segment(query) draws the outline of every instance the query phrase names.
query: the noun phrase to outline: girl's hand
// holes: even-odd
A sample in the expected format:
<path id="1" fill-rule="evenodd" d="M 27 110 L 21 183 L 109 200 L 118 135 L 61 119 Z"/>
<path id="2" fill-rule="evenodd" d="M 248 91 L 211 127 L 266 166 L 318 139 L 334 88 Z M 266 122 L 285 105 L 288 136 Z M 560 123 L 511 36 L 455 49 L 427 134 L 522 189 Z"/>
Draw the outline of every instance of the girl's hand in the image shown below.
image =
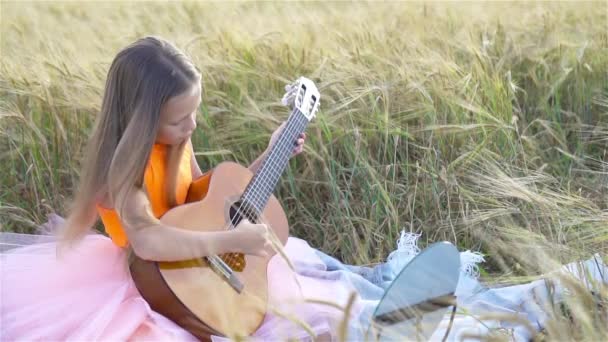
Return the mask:
<path id="1" fill-rule="evenodd" d="M 306 139 L 306 135 L 305 133 L 301 133 L 298 138 L 294 143 L 294 148 L 291 157 L 293 157 L 299 154 L 303 151 L 304 145 Z M 279 126 L 273 133 L 270 139 L 267 150 L 267 152 L 270 148 L 276 141 L 281 131 L 284 129 L 286 122 L 285 122 Z"/>
<path id="2" fill-rule="evenodd" d="M 238 233 L 235 252 L 262 257 L 268 256 L 267 248 L 271 245 L 268 234 L 269 234 L 268 227 L 264 224 L 254 224 L 247 220 L 242 220 L 235 229 L 235 233 Z"/>

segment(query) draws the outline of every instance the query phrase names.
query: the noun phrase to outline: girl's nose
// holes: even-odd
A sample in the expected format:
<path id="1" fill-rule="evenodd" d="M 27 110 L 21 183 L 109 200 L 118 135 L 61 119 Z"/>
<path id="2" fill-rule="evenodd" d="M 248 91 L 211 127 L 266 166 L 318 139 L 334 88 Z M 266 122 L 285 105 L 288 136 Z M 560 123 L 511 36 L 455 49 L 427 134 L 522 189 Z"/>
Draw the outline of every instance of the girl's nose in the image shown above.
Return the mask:
<path id="1" fill-rule="evenodd" d="M 196 117 L 194 114 L 189 121 L 188 129 L 189 131 L 193 131 L 195 130 L 197 126 Z"/>

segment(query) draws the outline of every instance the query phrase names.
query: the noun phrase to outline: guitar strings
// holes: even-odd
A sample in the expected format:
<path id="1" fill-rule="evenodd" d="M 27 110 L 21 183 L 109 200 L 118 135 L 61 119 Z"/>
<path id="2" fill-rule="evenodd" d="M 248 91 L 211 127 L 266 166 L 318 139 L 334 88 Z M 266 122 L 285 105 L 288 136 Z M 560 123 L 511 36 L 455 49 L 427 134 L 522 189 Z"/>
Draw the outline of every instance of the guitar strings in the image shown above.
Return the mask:
<path id="1" fill-rule="evenodd" d="M 277 146 L 272 148 L 270 153 L 265 159 L 260 167 L 268 168 L 272 176 L 277 180 L 276 176 L 280 176 L 285 165 L 288 161 L 285 157 L 293 151 L 285 144 L 291 144 L 289 139 L 280 140 L 285 136 L 293 136 L 296 140 L 299 135 L 307 125 L 310 121 L 302 111 L 295 107 L 287 121 L 288 121 L 284 130 L 277 139 Z M 257 208 L 255 202 L 263 200 L 260 189 L 271 190 L 272 184 L 271 177 L 266 178 L 261 178 L 259 182 L 253 184 L 252 188 L 246 189 L 246 193 L 241 198 L 242 200 L 237 209 L 238 214 L 243 212 L 245 217 L 252 217 L 255 213 L 259 222 L 264 208 Z M 243 253 L 229 253 L 224 259 L 229 263 L 233 263 L 235 258 L 244 259 Z M 251 200 L 246 205 L 244 200 L 246 195 L 251 194 Z M 306 118 L 304 122 L 297 122 L 299 114 Z M 310 111 L 313 111 L 315 103 L 319 100 L 311 101 Z M 232 223 L 226 225 L 225 229 L 232 229 Z M 276 247 L 276 241 L 272 245 L 277 253 Z M 273 234 L 274 241 L 277 238 L 273 231 L 270 230 Z M 292 121 L 296 121 L 295 125 Z"/>
<path id="2" fill-rule="evenodd" d="M 272 176 L 276 176 L 281 173 L 280 164 L 285 164 L 285 157 L 293 151 L 287 147 L 293 143 L 290 139 L 280 139 L 286 136 L 293 136 L 297 139 L 299 135 L 300 126 L 306 127 L 306 122 L 297 123 L 298 118 L 298 114 L 305 116 L 298 108 L 295 108 L 289 118 L 285 128 L 277 140 L 277 146 L 271 149 L 271 152 L 263 162 L 261 166 L 268 169 Z M 257 213 L 258 219 L 260 218 L 264 208 L 257 208 L 256 203 L 262 200 L 261 190 L 270 190 L 271 185 L 271 177 L 261 178 L 259 182 L 253 184 L 252 188 L 247 190 L 245 194 L 250 194 L 251 198 L 249 202 L 254 203 L 247 203 L 243 200 L 239 205 L 237 211 L 246 217 L 250 217 Z M 224 259 L 229 263 L 233 263 L 237 257 L 242 260 L 241 253 L 231 253 Z M 295 125 L 292 121 L 296 121 Z M 244 195 L 241 199 L 245 199 Z M 228 228 L 233 224 L 229 224 Z"/>
<path id="3" fill-rule="evenodd" d="M 277 153 L 274 155 L 269 155 L 267 161 L 264 165 L 268 165 L 270 175 L 275 177 L 278 176 L 282 173 L 282 169 L 284 165 L 280 165 L 280 163 L 284 164 L 288 161 L 286 157 L 292 152 L 292 149 L 288 149 L 289 146 L 284 146 L 290 142 L 284 142 Z M 271 190 L 272 184 L 272 180 L 270 176 L 266 178 L 262 178 L 259 183 L 261 185 L 257 188 L 253 188 L 253 200 L 258 201 L 263 200 L 260 190 Z M 297 138 L 297 134 L 300 129 L 299 125 L 295 124 L 291 130 L 291 132 L 286 132 Z"/>
<path id="4" fill-rule="evenodd" d="M 279 138 L 283 137 L 284 135 L 288 133 L 297 139 L 297 131 L 302 130 L 305 128 L 310 120 L 303 113 L 297 106 L 302 104 L 305 90 L 301 87 L 294 88 L 291 92 L 298 92 L 302 93 L 300 101 L 298 101 L 297 94 L 294 100 L 296 105 L 287 121 L 286 128 Z M 271 153 L 263 162 L 262 167 L 269 166 L 273 176 L 278 176 L 282 171 L 278 166 L 279 161 L 287 162 L 286 154 L 291 152 L 291 150 L 285 148 L 284 144 L 289 144 L 288 140 L 283 140 L 278 139 L 279 146 L 282 142 L 284 145 L 279 148 L 272 148 Z M 262 178 L 259 183 L 261 188 L 267 188 L 272 185 L 269 178 Z M 257 184 L 256 184 L 247 192 L 253 192 L 252 196 L 254 200 L 260 200 L 260 197 L 255 197 L 259 192 L 255 187 Z M 319 100 L 311 100 L 310 105 L 310 110 L 311 112 L 315 110 L 315 105 Z M 272 154 L 275 150 L 279 150 L 274 154 L 282 154 L 276 159 Z M 296 114 L 300 114 L 306 119 L 301 122 L 297 122 L 301 117 Z M 263 208 L 255 208 L 261 212 Z M 296 121 L 296 123 L 292 125 L 292 121 Z"/>
<path id="5" fill-rule="evenodd" d="M 263 167 L 270 172 L 267 178 L 259 178 L 259 182 L 253 184 L 254 186 L 247 191 L 248 196 L 243 196 L 243 200 L 240 204 L 238 211 L 246 217 L 256 216 L 258 222 L 262 221 L 261 215 L 264 209 L 261 202 L 264 200 L 263 190 L 269 190 L 272 181 L 271 177 L 276 176 L 280 162 L 284 160 L 288 153 L 291 153 L 292 149 L 287 148 L 291 139 L 279 139 L 277 146 L 273 149 L 264 162 Z M 287 136 L 297 136 L 300 125 L 289 122 L 284 132 L 279 138 Z M 230 254 L 226 261 L 233 263 L 235 258 L 242 259 L 242 255 L 236 254 Z"/>
<path id="6" fill-rule="evenodd" d="M 295 108 L 288 120 L 286 127 L 277 140 L 278 144 L 273 148 L 260 167 L 268 168 L 271 173 L 275 169 L 278 164 L 277 159 L 286 157 L 285 149 L 285 144 L 289 144 L 289 139 L 280 139 L 286 136 L 297 134 L 298 124 L 289 124 L 297 119 L 295 114 L 300 111 Z M 269 180 L 266 178 L 260 178 L 259 182 L 253 184 L 253 188 L 247 189 L 246 194 L 250 195 L 250 199 L 247 204 L 245 200 L 244 200 L 246 196 L 242 196 L 237 212 L 243 216 L 247 217 L 251 217 L 258 212 L 258 215 L 262 214 L 264 208 L 257 208 L 256 203 L 261 202 L 262 198 L 259 191 L 269 187 Z M 228 264 L 233 264 L 236 258 L 242 259 L 241 253 L 229 253 L 223 257 Z M 229 229 L 235 228 L 231 221 L 224 228 Z M 291 153 L 292 149 L 286 149 Z"/>
<path id="7" fill-rule="evenodd" d="M 270 175 L 275 176 L 280 175 L 281 171 L 280 169 L 284 168 L 284 164 L 288 161 L 287 157 L 292 151 L 287 144 L 290 144 L 288 138 L 282 141 L 279 141 L 279 145 L 283 145 L 277 147 L 278 152 L 274 154 L 269 155 L 264 163 L 264 167 L 267 165 Z M 254 202 L 255 209 L 261 212 L 263 208 L 256 208 L 255 203 L 260 202 L 264 199 L 261 194 L 263 190 L 271 190 L 272 185 L 272 181 L 277 179 L 271 179 L 271 177 L 261 178 L 260 182 L 255 184 L 251 191 L 247 191 L 252 193 L 251 200 Z M 303 122 L 298 125 L 297 123 L 286 130 L 286 134 L 296 137 L 298 136 L 298 131 L 301 130 L 301 125 L 307 122 Z M 259 186 L 255 186 L 259 184 Z"/>

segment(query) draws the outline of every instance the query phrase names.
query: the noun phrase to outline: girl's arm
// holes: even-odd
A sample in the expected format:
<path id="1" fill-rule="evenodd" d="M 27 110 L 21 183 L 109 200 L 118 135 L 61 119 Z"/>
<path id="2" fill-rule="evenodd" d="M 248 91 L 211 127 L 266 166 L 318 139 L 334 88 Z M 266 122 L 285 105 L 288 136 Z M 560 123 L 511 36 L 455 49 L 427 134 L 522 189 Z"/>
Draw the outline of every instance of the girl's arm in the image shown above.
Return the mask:
<path id="1" fill-rule="evenodd" d="M 178 261 L 231 252 L 236 252 L 262 256 L 266 255 L 265 249 L 267 229 L 265 225 L 246 223 L 233 230 L 212 232 L 196 232 L 165 225 L 152 215 L 149 208 L 150 204 L 146 195 L 141 189 L 133 191 L 131 198 L 127 199 L 124 212 L 125 216 L 120 218 L 135 254 L 145 260 L 164 261 Z"/>

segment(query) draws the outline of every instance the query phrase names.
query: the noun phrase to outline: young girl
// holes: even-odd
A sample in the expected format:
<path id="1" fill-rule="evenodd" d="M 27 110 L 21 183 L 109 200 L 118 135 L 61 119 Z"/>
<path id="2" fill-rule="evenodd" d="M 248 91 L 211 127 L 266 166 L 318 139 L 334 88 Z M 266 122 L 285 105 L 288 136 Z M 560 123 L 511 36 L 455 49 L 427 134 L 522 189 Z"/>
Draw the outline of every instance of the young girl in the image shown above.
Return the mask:
<path id="1" fill-rule="evenodd" d="M 170 208 L 184 203 L 191 181 L 210 176 L 201 172 L 194 157 L 190 138 L 196 127 L 196 113 L 201 101 L 201 74 L 189 59 L 171 44 L 159 38 L 147 37 L 135 42 L 118 53 L 109 70 L 100 114 L 86 150 L 80 184 L 69 216 L 62 226 L 61 240 L 29 245 L 2 255 L 1 312 L 2 340 L 194 340 L 193 336 L 166 318 L 153 311 L 138 292 L 128 271 L 128 254 L 132 252 L 144 259 L 159 261 L 174 261 L 230 252 L 265 255 L 267 227 L 245 221 L 233 230 L 214 232 L 193 232 L 162 224 L 158 219 Z M 269 301 L 292 319 L 269 313 L 254 336 L 263 340 L 312 339 L 330 340 L 335 338 L 344 314 L 333 306 L 306 302 L 304 297 L 345 306 L 354 288 L 344 281 L 308 277 L 293 273 L 282 258 L 274 257 L 269 265 Z M 294 265 L 320 264 L 320 259 L 306 242 L 290 237 L 284 251 Z M 99 216 L 109 238 L 90 231 Z M 301 135 L 295 145 L 294 156 L 302 151 L 305 135 Z M 254 173 L 263 156 L 249 166 Z M 351 311 L 355 316 L 359 307 L 355 304 Z M 276 139 L 279 127 L 270 140 Z"/>

